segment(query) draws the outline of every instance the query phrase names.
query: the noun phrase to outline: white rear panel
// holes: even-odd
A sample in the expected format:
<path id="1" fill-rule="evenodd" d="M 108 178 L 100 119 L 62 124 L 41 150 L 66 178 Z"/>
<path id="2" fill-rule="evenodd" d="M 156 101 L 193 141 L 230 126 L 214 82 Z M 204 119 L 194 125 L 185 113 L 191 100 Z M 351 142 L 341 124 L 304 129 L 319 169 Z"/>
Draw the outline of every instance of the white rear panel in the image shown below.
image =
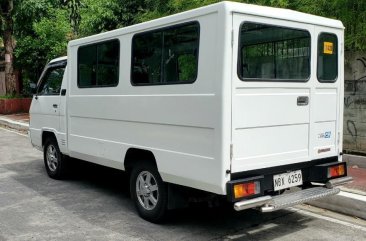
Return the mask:
<path id="1" fill-rule="evenodd" d="M 340 130 L 339 121 L 340 111 L 339 106 L 341 84 L 344 79 L 339 77 L 335 83 L 320 83 L 317 78 L 317 49 L 318 35 L 321 31 L 337 34 L 339 46 L 342 40 L 342 31 L 300 23 L 266 18 L 234 13 L 233 18 L 234 41 L 233 54 L 233 63 L 232 128 L 233 155 L 231 168 L 233 173 L 245 171 L 308 161 L 338 155 L 337 137 Z M 309 80 L 300 82 L 291 81 L 275 82 L 258 80 L 254 81 L 247 81 L 239 79 L 237 72 L 239 29 L 242 23 L 249 22 L 273 25 L 308 31 L 311 36 L 311 64 Z M 338 76 L 343 76 L 340 61 L 342 57 L 341 48 L 339 47 Z M 298 105 L 298 97 L 309 99 L 308 105 Z"/>

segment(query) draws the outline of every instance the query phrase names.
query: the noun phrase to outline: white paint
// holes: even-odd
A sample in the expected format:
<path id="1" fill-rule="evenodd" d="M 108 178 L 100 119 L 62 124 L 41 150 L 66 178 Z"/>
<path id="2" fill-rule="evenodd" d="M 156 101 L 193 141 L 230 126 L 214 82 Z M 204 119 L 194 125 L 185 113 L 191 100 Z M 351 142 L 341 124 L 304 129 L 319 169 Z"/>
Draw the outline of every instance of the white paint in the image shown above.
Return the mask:
<path id="1" fill-rule="evenodd" d="M 349 198 L 365 202 L 365 206 L 366 204 L 366 196 L 357 194 L 355 193 L 341 191 L 339 194 L 336 195 L 338 195 Z"/>
<path id="2" fill-rule="evenodd" d="M 334 83 L 320 83 L 317 78 L 318 35 L 322 32 L 328 32 L 336 34 L 339 44 L 343 39 L 343 28 L 330 28 L 331 23 L 324 20 L 328 27 L 319 26 L 306 17 L 302 20 L 296 19 L 298 15 L 288 12 L 288 16 L 295 17 L 290 21 L 285 21 L 279 17 L 271 19 L 257 13 L 251 15 L 237 10 L 233 15 L 233 28 L 236 41 L 233 48 L 232 73 L 232 129 L 233 159 L 231 164 L 232 172 L 239 172 L 309 161 L 328 157 L 337 156 L 342 149 L 341 142 L 337 143 L 337 133 L 342 133 L 343 99 L 342 91 L 344 83 L 342 64 L 340 60 L 338 64 L 338 80 Z M 245 22 L 250 22 L 280 26 L 302 30 L 308 32 L 311 37 L 311 47 L 310 51 L 311 59 L 310 76 L 308 80 L 301 82 L 242 81 L 237 74 L 237 67 L 239 47 L 237 43 L 240 26 Z M 302 106 L 297 105 L 297 97 L 307 97 L 309 101 L 308 105 Z M 318 138 L 319 134 L 327 132 L 331 133 L 330 138 Z M 338 59 L 344 59 L 339 46 Z M 329 148 L 328 152 L 321 152 L 317 150 Z M 278 14 L 276 9 L 273 14 Z M 267 12 L 268 16 L 273 16 Z"/>
<path id="3" fill-rule="evenodd" d="M 67 67 L 61 88 L 67 89 L 66 96 L 40 96 L 32 101 L 30 125 L 32 143 L 36 146 L 42 146 L 42 131 L 54 132 L 58 140 L 61 151 L 68 155 L 115 168 L 124 169 L 124 158 L 129 148 L 142 148 L 153 153 L 157 162 L 158 169 L 164 181 L 174 183 L 220 194 L 226 194 L 226 183 L 231 179 L 227 171 L 235 172 L 308 161 L 319 157 L 310 151 L 315 147 L 315 121 L 333 121 L 330 126 L 335 129 L 339 130 L 339 121 L 334 121 L 334 114 L 338 118 L 342 113 L 339 104 L 341 99 L 340 86 L 344 80 L 340 78 L 335 84 L 320 84 L 316 78 L 316 60 L 318 31 L 328 31 L 337 34 L 341 43 L 343 39 L 343 24 L 338 21 L 292 11 L 237 3 L 224 2 L 144 23 L 72 41 L 68 45 Z M 311 35 L 312 41 L 311 58 L 311 78 L 306 83 L 243 82 L 236 76 L 239 26 L 244 21 L 251 21 L 307 30 Z M 130 82 L 131 54 L 132 37 L 137 33 L 197 20 L 200 26 L 200 39 L 197 81 L 192 84 L 148 86 L 132 86 Z M 77 88 L 77 53 L 79 46 L 117 38 L 120 44 L 119 86 L 106 88 Z M 313 100 L 316 91 L 325 87 L 332 95 L 331 100 L 322 105 L 323 96 Z M 298 96 L 307 96 L 310 100 L 310 105 L 298 107 L 296 103 Z M 321 157 L 334 155 L 339 146 L 335 146 L 332 150 Z M 321 113 L 326 107 L 329 102 L 332 106 L 331 110 Z M 233 160 L 230 159 L 230 147 L 233 143 Z M 54 63 L 67 59 L 63 57 L 50 62 Z M 58 109 L 51 108 L 53 104 L 58 104 Z M 315 104 L 320 108 L 314 113 Z M 340 67 L 339 76 L 343 75 Z"/>
<path id="4" fill-rule="evenodd" d="M 321 215 L 307 211 L 291 207 L 293 208 L 288 208 L 288 209 L 296 212 L 302 214 L 313 217 L 319 219 L 342 225 L 346 226 L 347 227 L 359 230 L 366 232 L 366 227 L 364 227 L 357 225 L 344 221 L 337 219 Z"/>

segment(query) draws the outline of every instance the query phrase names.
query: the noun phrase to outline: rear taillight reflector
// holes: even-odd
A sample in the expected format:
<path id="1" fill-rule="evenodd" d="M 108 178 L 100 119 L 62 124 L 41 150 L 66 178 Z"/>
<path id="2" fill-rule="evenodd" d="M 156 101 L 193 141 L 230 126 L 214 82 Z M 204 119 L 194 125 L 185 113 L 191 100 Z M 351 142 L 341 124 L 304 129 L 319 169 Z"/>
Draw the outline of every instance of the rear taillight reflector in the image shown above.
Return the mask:
<path id="1" fill-rule="evenodd" d="M 233 188 L 234 190 L 234 195 L 235 199 L 236 199 L 253 195 L 261 193 L 260 192 L 260 182 L 256 181 L 252 181 L 254 182 L 251 182 L 235 184 Z"/>
<path id="2" fill-rule="evenodd" d="M 332 166 L 333 167 L 328 167 L 327 177 L 330 178 L 342 176 L 346 175 L 345 174 L 345 167 L 342 163 L 342 165 Z"/>

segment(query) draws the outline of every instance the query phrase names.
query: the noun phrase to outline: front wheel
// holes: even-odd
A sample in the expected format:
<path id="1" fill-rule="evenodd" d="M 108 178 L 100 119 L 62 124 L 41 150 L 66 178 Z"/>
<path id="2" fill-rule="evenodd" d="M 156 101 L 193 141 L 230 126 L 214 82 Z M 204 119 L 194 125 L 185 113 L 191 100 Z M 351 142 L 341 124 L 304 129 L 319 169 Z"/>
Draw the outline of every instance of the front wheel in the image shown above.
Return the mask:
<path id="1" fill-rule="evenodd" d="M 47 173 L 51 178 L 56 179 L 61 179 L 65 177 L 66 167 L 66 157 L 61 153 L 56 140 L 53 138 L 48 138 L 45 143 L 44 148 L 44 162 Z"/>
<path id="2" fill-rule="evenodd" d="M 167 186 L 162 180 L 158 172 L 156 167 L 148 163 L 141 163 L 133 169 L 130 178 L 130 186 L 131 196 L 137 210 L 140 216 L 146 220 L 152 222 L 157 223 L 162 221 L 166 215 L 167 209 Z"/>

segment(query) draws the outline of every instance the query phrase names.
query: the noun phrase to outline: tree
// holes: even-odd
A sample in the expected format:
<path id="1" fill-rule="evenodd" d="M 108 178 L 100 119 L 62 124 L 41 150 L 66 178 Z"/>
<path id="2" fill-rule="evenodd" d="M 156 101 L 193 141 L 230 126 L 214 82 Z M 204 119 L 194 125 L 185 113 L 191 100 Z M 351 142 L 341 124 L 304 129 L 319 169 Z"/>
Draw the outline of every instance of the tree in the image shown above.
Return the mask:
<path id="1" fill-rule="evenodd" d="M 1 8 L 0 24 L 3 30 L 2 34 L 5 50 L 5 76 L 6 90 L 6 94 L 13 95 L 16 93 L 16 80 L 13 67 L 13 55 L 15 44 L 13 36 L 13 0 L 4 0 L 1 4 Z"/>
<path id="2" fill-rule="evenodd" d="M 68 8 L 69 12 L 69 20 L 73 30 L 74 35 L 77 36 L 78 36 L 79 32 L 79 28 L 81 19 L 80 10 L 81 4 L 81 0 L 60 0 L 62 6 L 66 6 Z"/>
<path id="3" fill-rule="evenodd" d="M 15 6 L 14 23 L 14 31 L 17 42 L 17 46 L 14 53 L 16 57 L 15 62 L 16 67 L 21 70 L 23 81 L 37 81 L 46 63 L 52 59 L 66 54 L 67 46 L 68 41 L 74 38 L 73 32 L 69 22 L 69 15 L 67 9 L 61 8 L 59 0 L 23 0 L 18 2 Z"/>

